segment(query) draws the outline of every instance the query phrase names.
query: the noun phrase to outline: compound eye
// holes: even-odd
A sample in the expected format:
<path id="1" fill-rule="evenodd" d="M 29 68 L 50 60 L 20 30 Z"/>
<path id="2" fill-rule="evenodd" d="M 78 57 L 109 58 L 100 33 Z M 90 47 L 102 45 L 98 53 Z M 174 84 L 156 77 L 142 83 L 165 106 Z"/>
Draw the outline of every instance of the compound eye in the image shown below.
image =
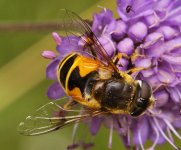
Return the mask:
<path id="1" fill-rule="evenodd" d="M 149 99 L 151 96 L 151 91 L 152 93 L 150 85 L 145 81 L 142 81 L 141 88 L 140 98 L 147 99 Z"/>
<path id="2" fill-rule="evenodd" d="M 149 105 L 149 99 L 139 98 L 138 98 L 136 102 L 136 105 L 134 106 L 132 111 L 131 112 L 131 116 L 136 116 L 134 117 L 138 116 L 144 112 Z"/>
<path id="3" fill-rule="evenodd" d="M 139 98 L 137 99 L 137 103 L 136 103 L 138 107 L 146 108 L 148 105 L 148 103 L 149 99 Z"/>
<path id="4" fill-rule="evenodd" d="M 136 117 L 140 115 L 144 112 L 144 109 L 140 108 L 141 107 L 138 107 L 134 108 L 130 114 L 131 116 Z"/>

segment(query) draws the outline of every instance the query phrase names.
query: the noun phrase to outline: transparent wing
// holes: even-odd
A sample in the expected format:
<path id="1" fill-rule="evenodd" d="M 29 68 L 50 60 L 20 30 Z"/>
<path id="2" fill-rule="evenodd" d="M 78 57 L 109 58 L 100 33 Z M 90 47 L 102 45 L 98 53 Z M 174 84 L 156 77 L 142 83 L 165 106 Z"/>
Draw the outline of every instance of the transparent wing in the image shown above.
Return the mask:
<path id="1" fill-rule="evenodd" d="M 62 9 L 61 12 L 62 25 L 63 29 L 67 32 L 68 36 L 69 34 L 72 35 L 80 37 L 88 35 L 93 34 L 93 33 L 89 24 L 88 23 L 88 19 L 87 21 L 83 19 L 74 12 L 71 11 L 66 9 Z"/>
<path id="2" fill-rule="evenodd" d="M 70 34 L 79 37 L 84 44 L 84 49 L 88 50 L 92 55 L 95 58 L 103 60 L 103 64 L 110 67 L 115 71 L 118 72 L 118 68 L 117 68 L 109 57 L 106 51 L 96 36 L 91 29 L 91 28 L 88 23 L 75 13 L 66 9 L 62 10 L 63 25 L 63 29 L 66 31 L 67 35 Z"/>
<path id="3" fill-rule="evenodd" d="M 21 134 L 26 135 L 37 135 L 47 133 L 64 127 L 67 125 L 77 122 L 81 120 L 89 117 L 98 115 L 100 113 L 98 112 L 92 112 L 84 110 L 80 111 L 81 110 L 67 110 L 63 109 L 60 105 L 61 102 L 62 104 L 62 99 L 65 99 L 67 98 L 63 98 L 61 99 L 56 101 L 51 101 L 53 102 L 48 103 L 36 110 L 34 114 L 27 117 L 23 123 L 22 121 L 19 125 L 18 130 Z"/>

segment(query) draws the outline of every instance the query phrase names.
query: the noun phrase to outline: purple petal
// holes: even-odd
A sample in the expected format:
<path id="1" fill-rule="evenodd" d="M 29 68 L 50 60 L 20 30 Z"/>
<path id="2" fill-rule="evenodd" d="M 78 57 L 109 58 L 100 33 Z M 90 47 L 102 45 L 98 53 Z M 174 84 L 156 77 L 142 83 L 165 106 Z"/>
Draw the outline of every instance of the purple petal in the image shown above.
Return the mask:
<path id="1" fill-rule="evenodd" d="M 155 13 L 157 18 L 159 18 L 160 22 L 159 23 L 164 21 L 166 19 L 167 15 L 167 10 L 163 10 L 165 9 L 161 10 L 156 10 Z"/>
<path id="2" fill-rule="evenodd" d="M 159 44 L 162 40 L 163 42 L 163 35 L 161 33 L 157 32 L 153 32 L 149 34 L 146 38 L 144 44 L 144 48 L 149 48 L 154 45 L 154 44 L 159 42 Z"/>
<path id="3" fill-rule="evenodd" d="M 164 133 L 166 126 L 166 124 L 160 119 L 158 120 L 157 120 L 161 129 L 162 129 Z M 159 138 L 157 142 L 157 144 L 163 144 L 165 141 L 165 139 L 160 133 L 159 131 Z M 153 142 L 155 140 L 156 136 L 155 132 L 151 132 L 154 134 L 150 134 L 150 138 Z M 158 130 L 157 126 L 154 124 L 153 124 L 156 129 Z"/>
<path id="4" fill-rule="evenodd" d="M 118 63 L 117 67 L 118 65 L 119 70 L 124 71 L 126 71 L 129 63 L 127 59 L 123 58 L 122 58 L 120 59 L 119 59 Z"/>
<path id="5" fill-rule="evenodd" d="M 128 138 L 125 134 L 125 137 L 124 135 L 120 135 L 122 139 L 122 141 L 125 147 L 129 149 L 131 145 L 129 141 L 128 142 Z"/>
<path id="6" fill-rule="evenodd" d="M 151 58 L 140 58 L 139 60 L 139 58 L 135 60 L 134 63 L 136 67 L 147 68 L 151 66 L 152 65 Z"/>
<path id="7" fill-rule="evenodd" d="M 180 118 L 174 121 L 173 122 L 173 126 L 176 128 L 180 129 L 181 127 L 181 119 Z"/>
<path id="8" fill-rule="evenodd" d="M 150 34 L 146 37 L 143 47 L 145 50 L 145 55 L 147 55 L 151 57 L 158 57 L 163 54 L 166 50 L 162 47 L 161 49 L 161 45 L 163 45 L 163 35 L 161 33 L 157 32 L 154 32 Z"/>
<path id="9" fill-rule="evenodd" d="M 159 138 L 157 142 L 157 144 L 162 144 L 165 143 L 165 138 L 159 133 Z M 150 134 L 150 138 L 153 143 L 155 140 L 156 139 L 156 133 L 153 131 L 152 134 Z M 158 131 L 159 132 L 159 131 Z"/>
<path id="10" fill-rule="evenodd" d="M 180 73 L 181 71 L 181 65 L 179 64 L 173 64 L 171 65 L 172 67 L 174 72 L 177 73 L 177 72 Z M 178 75 L 179 75 L 179 74 L 178 73 Z"/>
<path id="11" fill-rule="evenodd" d="M 124 53 L 128 55 L 132 54 L 133 52 L 134 47 L 134 43 L 133 43 L 132 39 L 128 38 L 124 38 L 123 40 L 118 43 L 117 47 L 119 52 Z"/>
<path id="12" fill-rule="evenodd" d="M 106 33 L 111 34 L 114 39 L 120 39 L 121 38 L 126 34 L 127 30 L 127 25 L 121 20 L 115 21 L 117 20 L 113 20 L 108 26 L 106 32 Z"/>
<path id="13" fill-rule="evenodd" d="M 137 41 L 139 41 L 143 40 L 143 38 L 147 35 L 148 29 L 147 31 L 147 26 L 142 22 L 138 22 L 134 24 L 129 28 L 128 35 L 132 38 Z"/>
<path id="14" fill-rule="evenodd" d="M 99 130 L 101 126 L 102 120 L 102 118 L 100 117 L 96 117 L 92 118 L 92 120 L 90 126 L 90 131 L 94 137 L 95 134 L 96 136 L 96 134 Z"/>
<path id="15" fill-rule="evenodd" d="M 162 33 L 164 35 L 164 39 L 167 40 L 169 40 L 177 36 L 178 35 L 178 31 L 175 29 L 169 26 L 161 26 L 158 30 L 158 32 Z"/>
<path id="16" fill-rule="evenodd" d="M 180 8 L 181 4 L 181 1 L 179 0 L 172 1 L 172 0 L 171 1 L 172 3 L 169 7 L 170 12 L 171 11 L 175 11 L 173 10 Z"/>
<path id="17" fill-rule="evenodd" d="M 174 73 L 173 73 L 169 67 L 165 66 L 163 67 L 159 67 L 158 69 L 157 76 L 160 81 L 167 84 L 174 82 L 174 81 L 176 77 Z"/>
<path id="18" fill-rule="evenodd" d="M 171 5 L 173 1 L 171 0 L 159 0 L 159 2 L 158 0 L 156 4 L 158 5 L 155 5 L 155 9 L 160 10 L 169 9 L 167 8 L 171 6 L 169 5 Z"/>
<path id="19" fill-rule="evenodd" d="M 140 134 L 143 145 L 146 141 L 147 139 L 148 141 L 149 131 L 150 133 L 149 129 L 149 125 L 147 120 L 146 120 L 143 116 L 141 121 L 140 119 L 137 125 L 137 127 L 133 128 L 133 140 L 135 145 L 140 145 L 139 134 Z"/>
<path id="20" fill-rule="evenodd" d="M 110 23 L 111 23 L 112 20 L 114 20 L 113 17 L 112 11 L 110 10 L 104 9 L 106 10 L 102 10 L 99 14 L 95 14 L 94 17 L 92 27 L 93 32 L 94 32 L 99 35 L 101 34 L 104 29 L 104 27 L 108 25 Z"/>
<path id="21" fill-rule="evenodd" d="M 181 18 L 180 20 L 181 16 L 181 3 L 180 6 L 176 8 L 172 9 L 174 10 L 169 13 L 169 17 L 167 18 L 167 22 L 169 22 L 173 25 L 181 25 Z"/>
<path id="22" fill-rule="evenodd" d="M 169 96 L 167 92 L 166 91 L 162 89 L 163 90 L 159 90 L 154 93 L 154 97 L 157 101 L 156 102 L 156 107 L 160 107 L 165 105 L 165 103 L 166 105 L 169 99 Z"/>
<path id="23" fill-rule="evenodd" d="M 146 78 L 147 81 L 149 81 L 149 83 L 153 89 L 158 87 L 162 84 L 158 78 L 154 75 L 150 76 L 152 77 Z"/>
<path id="24" fill-rule="evenodd" d="M 174 102 L 179 103 L 180 103 L 181 95 L 181 93 L 178 88 L 174 87 L 170 88 L 168 89 L 170 90 L 168 90 L 171 98 Z"/>
<path id="25" fill-rule="evenodd" d="M 174 50 L 179 49 L 180 52 L 181 44 L 181 37 L 177 37 L 177 38 L 170 40 L 167 42 L 166 41 L 164 45 L 163 43 L 160 47 L 157 48 L 162 49 L 166 50 L 164 51 L 168 53 L 170 52 L 173 52 Z"/>
<path id="26" fill-rule="evenodd" d="M 65 96 L 65 92 L 64 91 L 60 85 L 60 83 L 56 82 L 54 83 L 48 88 L 47 95 L 49 98 L 55 100 L 60 98 L 64 96 Z"/>
<path id="27" fill-rule="evenodd" d="M 116 52 L 115 43 L 110 39 L 112 38 L 108 35 L 102 35 L 102 36 L 98 38 L 101 43 L 106 51 L 110 57 L 114 56 L 115 50 Z"/>
<path id="28" fill-rule="evenodd" d="M 147 70 L 142 70 L 141 72 L 145 78 L 148 78 L 154 75 L 155 71 L 154 73 L 153 69 L 149 69 Z"/>
<path id="29" fill-rule="evenodd" d="M 46 50 L 42 52 L 41 55 L 45 58 L 50 59 L 54 59 L 56 56 L 56 54 L 52 51 Z"/>
<path id="30" fill-rule="evenodd" d="M 134 65 L 139 68 L 139 67 L 144 68 L 146 68 L 144 69 L 151 67 L 152 63 L 152 62 L 151 58 L 138 58 L 134 61 Z M 147 69 L 148 70 L 143 70 L 140 72 L 144 75 L 143 76 L 147 78 L 148 77 L 152 76 L 154 74 L 154 70 L 152 69 Z"/>
<path id="31" fill-rule="evenodd" d="M 176 79 L 175 81 L 169 84 L 169 87 L 175 87 L 181 85 L 181 74 L 179 73 L 175 73 Z"/>
<path id="32" fill-rule="evenodd" d="M 161 58 L 166 61 L 172 64 L 175 64 L 180 65 L 181 63 L 181 56 L 175 56 L 167 55 L 163 55 Z"/>
<path id="33" fill-rule="evenodd" d="M 62 41 L 60 45 L 57 45 L 57 50 L 60 54 L 64 56 L 65 55 L 69 54 L 71 52 L 80 50 L 80 46 L 78 45 L 80 38 L 79 38 L 75 36 L 69 36 L 67 37 L 62 37 Z"/>
<path id="34" fill-rule="evenodd" d="M 158 15 L 154 12 L 153 12 L 145 16 L 144 17 L 144 21 L 147 25 L 149 28 L 155 27 L 155 26 L 159 25 L 161 21 Z"/>
<path id="35" fill-rule="evenodd" d="M 60 62 L 60 59 L 55 59 L 47 66 L 46 71 L 46 77 L 50 79 L 56 80 L 57 78 L 57 67 Z"/>
<path id="36" fill-rule="evenodd" d="M 60 45 L 62 41 L 61 37 L 55 32 L 53 32 L 52 35 L 57 45 Z"/>

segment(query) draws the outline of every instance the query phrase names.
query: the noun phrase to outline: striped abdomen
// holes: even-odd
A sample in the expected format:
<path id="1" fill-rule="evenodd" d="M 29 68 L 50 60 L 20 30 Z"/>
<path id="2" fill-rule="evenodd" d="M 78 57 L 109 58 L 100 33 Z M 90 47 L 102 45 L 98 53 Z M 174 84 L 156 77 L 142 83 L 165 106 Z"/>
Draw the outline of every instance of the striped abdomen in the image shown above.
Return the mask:
<path id="1" fill-rule="evenodd" d="M 64 89 L 67 94 L 68 95 L 72 97 L 78 102 L 84 105 L 91 107 L 91 104 L 95 106 L 95 103 L 87 100 L 90 96 L 91 98 L 91 92 L 89 93 L 88 94 L 85 90 L 88 85 L 93 78 L 97 75 L 97 71 L 100 66 L 100 63 L 97 61 L 84 56 L 80 55 L 76 53 L 72 53 L 64 58 L 60 63 L 58 69 L 58 79 Z M 91 87 L 91 85 L 88 86 Z"/>

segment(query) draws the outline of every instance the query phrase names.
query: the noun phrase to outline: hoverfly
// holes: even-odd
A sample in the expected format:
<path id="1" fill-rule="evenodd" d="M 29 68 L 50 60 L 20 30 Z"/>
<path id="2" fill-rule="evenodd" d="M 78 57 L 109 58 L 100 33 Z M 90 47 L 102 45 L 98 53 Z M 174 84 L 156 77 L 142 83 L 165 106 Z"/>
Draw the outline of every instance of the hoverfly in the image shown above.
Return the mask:
<path id="1" fill-rule="evenodd" d="M 86 21 L 73 12 L 65 10 L 65 14 L 69 21 L 72 25 L 76 24 L 78 33 L 73 32 L 74 36 L 78 36 L 78 34 L 82 35 L 78 37 L 81 37 L 84 42 L 84 46 L 90 54 L 89 56 L 76 52 L 73 52 L 64 57 L 60 62 L 57 68 L 57 77 L 60 84 L 64 90 L 67 95 L 72 98 L 62 107 L 59 103 L 59 101 L 54 101 L 47 104 L 38 109 L 35 114 L 26 118 L 25 122 L 20 123 L 19 127 L 19 131 L 23 134 L 28 135 L 34 135 L 46 133 L 63 127 L 69 124 L 74 123 L 81 120 L 103 114 L 105 115 L 112 114 L 125 114 L 133 116 L 138 116 L 145 112 L 154 102 L 154 99 L 152 97 L 152 92 L 151 88 L 147 82 L 140 80 L 136 80 L 131 77 L 131 73 L 138 69 L 132 68 L 127 72 L 123 72 L 119 70 L 116 66 L 115 62 L 110 58 L 104 48 L 101 44 L 98 39 L 95 35 Z M 81 114 L 76 110 L 72 110 L 72 107 L 77 104 L 82 106 L 85 108 Z M 63 98 L 64 100 L 69 98 Z"/>

